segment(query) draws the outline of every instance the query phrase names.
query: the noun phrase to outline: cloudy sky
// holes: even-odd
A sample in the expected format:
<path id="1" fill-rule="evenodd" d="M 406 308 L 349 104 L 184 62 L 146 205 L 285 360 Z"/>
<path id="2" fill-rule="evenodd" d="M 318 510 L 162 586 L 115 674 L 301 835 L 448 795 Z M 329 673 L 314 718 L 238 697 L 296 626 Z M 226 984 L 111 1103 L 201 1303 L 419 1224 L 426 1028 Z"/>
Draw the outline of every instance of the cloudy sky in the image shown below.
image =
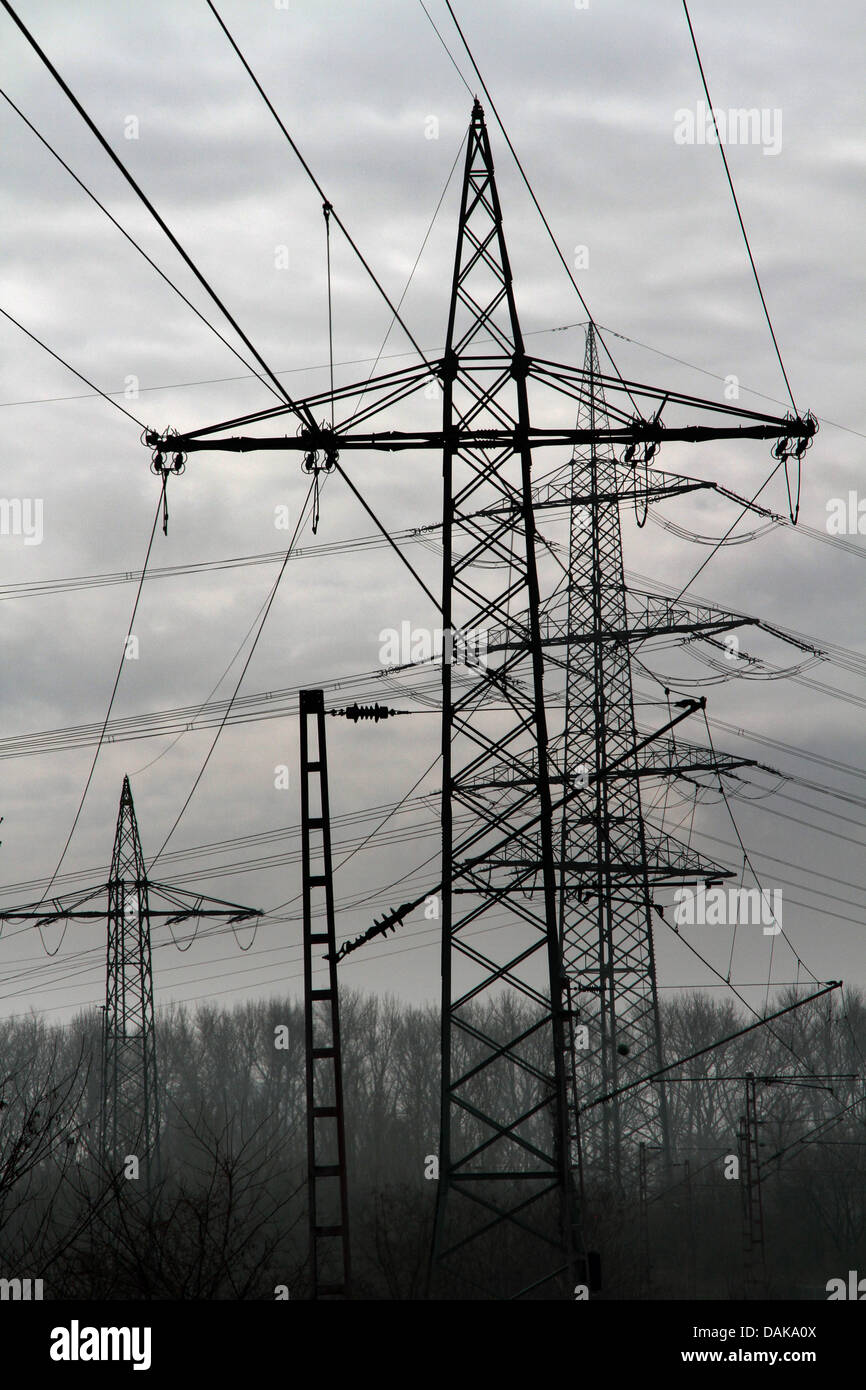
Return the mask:
<path id="1" fill-rule="evenodd" d="M 733 680 L 705 688 L 716 745 L 788 774 L 753 773 L 731 806 L 764 886 L 783 890 L 785 931 L 815 976 L 866 985 L 862 931 L 866 741 L 863 736 L 863 537 L 827 543 L 827 503 L 860 487 L 862 400 L 864 97 L 856 61 L 866 26 L 861 5 L 693 0 L 692 14 L 715 107 L 764 110 L 765 139 L 727 145 L 730 167 L 792 389 L 822 425 L 804 468 L 801 523 L 715 553 L 689 593 L 822 644 L 828 657 L 786 680 Z M 703 96 L 680 0 L 462 2 L 454 6 L 497 107 L 566 257 L 625 375 L 717 400 L 735 375 L 744 406 L 783 412 L 787 399 L 716 147 L 674 139 Z M 6 907 L 38 897 L 65 844 L 95 749 L 68 730 L 103 722 L 135 595 L 131 582 L 40 592 L 32 585 L 141 568 L 159 495 L 138 427 L 2 318 L 3 499 L 42 501 L 42 543 L 0 535 L 3 637 L 0 899 Z M 322 204 L 203 0 L 136 6 L 20 0 L 19 14 L 261 354 L 296 398 L 325 388 L 329 353 Z M 443 344 L 459 187 L 455 166 L 472 98 L 418 3 L 222 0 L 221 13 L 326 193 L 393 299 L 407 290 L 403 313 L 417 341 L 432 354 Z M 6 100 L 0 103 L 4 203 L 0 306 L 149 427 L 187 429 L 267 406 L 273 398 L 92 203 Z M 153 955 L 158 999 L 233 1001 L 300 989 L 297 722 L 292 696 L 274 700 L 270 718 L 228 726 L 165 853 L 219 847 L 160 862 L 153 874 L 276 912 L 243 956 L 228 935 L 199 940 L 180 956 L 160 928 Z M 148 579 L 135 624 L 139 658 L 125 663 L 113 713 L 151 736 L 107 741 L 54 892 L 105 879 L 122 776 L 130 774 L 147 859 L 163 844 L 214 738 L 179 715 L 164 734 L 149 716 L 230 696 L 276 566 L 262 563 Z M 401 699 L 378 675 L 381 630 L 434 621 L 430 607 L 392 554 L 381 548 L 309 551 L 373 533 L 372 524 L 338 478 L 326 484 L 317 536 L 306 525 L 242 686 L 242 696 L 325 684 L 331 705 L 353 697 Z M 285 541 L 274 510 L 286 506 L 294 524 L 307 489 L 296 454 L 203 454 L 169 485 L 170 526 L 155 537 L 151 570 L 272 553 Z M 246 351 L 5 13 L 1 14 L 2 90 L 143 249 L 245 357 Z M 436 709 L 374 729 L 329 722 L 337 858 L 365 837 L 436 759 Z M 585 316 L 488 111 L 520 314 L 531 353 L 581 364 Z M 103 997 L 104 927 L 71 925 L 54 962 L 18 923 L 0 940 L 0 1015 L 36 1010 L 59 1023 Z M 436 879 L 436 798 L 408 804 L 337 876 L 342 911 L 337 929 L 348 935 Z M 334 344 L 339 383 L 417 359 L 349 248 L 336 230 L 332 244 Z M 392 530 L 435 523 L 441 500 L 435 456 L 352 456 L 353 478 Z M 438 995 L 436 932 L 418 919 L 344 968 L 346 982 L 422 1001 Z M 680 590 L 709 551 L 655 524 L 638 531 L 624 512 L 625 562 L 637 585 Z M 664 449 L 657 462 L 752 495 L 773 467 L 767 444 Z M 805 978 L 787 945 L 754 934 L 738 944 L 732 975 L 756 1005 L 773 985 Z M 742 858 L 726 807 L 709 794 L 694 816 L 692 842 L 740 874 Z M 702 492 L 657 509 L 685 532 L 720 536 L 738 514 L 732 503 Z M 718 982 L 660 926 L 658 967 L 664 989 Z M 478 86 L 443 3 L 427 6 L 474 93 Z M 784 670 L 806 655 L 771 638 L 742 644 Z M 658 673 L 706 678 L 707 667 L 661 651 L 646 663 Z M 730 932 L 692 939 L 726 973 Z M 416 543 L 407 552 L 431 585 L 439 586 L 439 556 Z M 690 788 L 671 797 L 669 828 L 691 813 Z M 777 476 L 761 500 L 785 514 L 784 485 Z M 279 764 L 291 769 L 289 790 L 274 786 Z M 414 795 L 438 789 L 435 766 Z M 406 406 L 391 424 L 420 419 Z"/>

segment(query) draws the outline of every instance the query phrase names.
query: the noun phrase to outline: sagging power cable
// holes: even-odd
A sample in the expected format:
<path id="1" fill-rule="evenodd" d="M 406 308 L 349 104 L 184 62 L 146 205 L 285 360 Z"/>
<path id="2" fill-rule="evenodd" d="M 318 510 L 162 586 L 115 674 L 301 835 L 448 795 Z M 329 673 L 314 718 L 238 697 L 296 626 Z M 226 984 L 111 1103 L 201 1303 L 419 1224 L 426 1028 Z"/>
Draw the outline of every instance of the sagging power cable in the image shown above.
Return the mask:
<path id="1" fill-rule="evenodd" d="M 205 290 L 226 318 L 271 382 L 280 398 L 305 424 L 315 428 L 315 422 L 308 412 L 302 415 L 277 376 L 273 373 L 219 296 L 193 261 L 146 194 L 103 135 L 35 38 L 7 0 L 0 0 L 4 8 L 26 40 L 55 80 L 99 143 Z"/>

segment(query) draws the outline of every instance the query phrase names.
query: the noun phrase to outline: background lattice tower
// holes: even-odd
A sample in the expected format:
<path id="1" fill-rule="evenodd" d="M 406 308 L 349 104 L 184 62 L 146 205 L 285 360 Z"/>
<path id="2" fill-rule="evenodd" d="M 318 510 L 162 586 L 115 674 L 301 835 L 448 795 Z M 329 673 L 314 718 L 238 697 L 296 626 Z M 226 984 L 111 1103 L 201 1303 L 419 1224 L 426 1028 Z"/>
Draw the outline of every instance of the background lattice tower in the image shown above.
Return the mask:
<path id="1" fill-rule="evenodd" d="M 653 886 L 723 876 L 726 872 L 645 821 L 640 783 L 650 761 L 656 777 L 733 764 L 731 759 L 713 757 L 664 737 L 645 750 L 636 729 L 631 667 L 631 643 L 668 632 L 716 630 L 739 621 L 717 612 L 694 613 L 644 594 L 638 622 L 631 617 L 624 575 L 620 508 L 625 505 L 640 507 L 677 491 L 677 478 L 617 460 L 610 445 L 577 446 L 558 490 L 568 498 L 570 516 L 565 719 L 557 757 L 569 801 L 562 811 L 559 914 L 572 1029 L 588 1028 L 588 1036 L 577 1034 L 587 1046 L 569 1048 L 572 1153 L 618 1183 L 624 1163 L 636 1163 L 639 1142 L 660 1148 L 666 1165 L 672 1160 L 664 1085 L 639 1086 L 619 1101 L 585 1111 L 586 1104 L 661 1067 L 664 1063 L 653 937 Z M 595 329 L 587 328 L 583 393 L 576 428 L 610 429 L 600 371 Z"/>
<path id="2" fill-rule="evenodd" d="M 104 1028 L 102 1098 L 102 1143 L 107 1160 L 114 1165 L 132 1153 L 148 1168 L 157 1155 L 159 1138 L 159 1114 L 148 891 L 146 872 L 129 781 L 125 775 L 122 787 L 108 889 L 107 977 Z"/>
<path id="3" fill-rule="evenodd" d="M 441 370 L 444 398 L 443 627 L 455 632 L 453 660 L 443 659 L 442 1097 L 439 1183 L 434 1260 L 434 1292 L 501 1297 L 558 1296 L 573 1282 L 575 1219 L 569 1175 L 562 986 L 556 911 L 556 881 L 532 496 L 527 364 L 516 307 L 489 142 L 481 107 L 476 101 L 469 131 L 446 344 Z M 485 663 L 472 665 L 472 637 L 482 631 L 491 633 Z M 495 441 L 484 434 L 490 430 L 506 432 Z"/>

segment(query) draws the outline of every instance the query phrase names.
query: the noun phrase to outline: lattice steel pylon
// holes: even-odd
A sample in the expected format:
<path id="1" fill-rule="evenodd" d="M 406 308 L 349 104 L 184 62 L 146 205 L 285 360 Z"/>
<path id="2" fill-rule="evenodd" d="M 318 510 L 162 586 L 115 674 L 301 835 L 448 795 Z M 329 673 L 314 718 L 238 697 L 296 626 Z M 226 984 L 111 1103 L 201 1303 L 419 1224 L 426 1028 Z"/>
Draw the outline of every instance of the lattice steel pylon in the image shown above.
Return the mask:
<path id="1" fill-rule="evenodd" d="M 108 1169 L 116 1174 L 129 1156 L 136 1157 L 147 1188 L 158 1171 L 160 1118 L 151 951 L 151 926 L 155 921 L 172 926 L 191 920 L 220 918 L 230 925 L 261 916 L 261 911 L 148 879 L 128 775 L 123 778 L 109 882 L 0 911 L 0 921 L 22 919 L 40 927 L 62 921 L 107 922 L 106 1003 L 103 1015 L 100 1122 L 99 1132 L 102 1157 Z"/>
<path id="2" fill-rule="evenodd" d="M 566 602 L 566 679 L 564 729 L 556 754 L 563 783 L 571 798 L 561 812 L 559 906 L 563 961 L 572 1000 L 570 1028 L 581 1028 L 583 1046 L 569 1048 L 569 1062 L 575 1067 L 570 1134 L 574 1153 L 616 1183 L 620 1182 L 624 1144 L 646 1143 L 660 1148 L 666 1166 L 672 1161 L 664 1084 L 635 1088 L 626 1100 L 581 1114 L 583 1104 L 664 1066 L 653 938 L 653 886 L 692 878 L 719 879 L 726 871 L 647 825 L 641 801 L 641 777 L 731 769 L 738 763 L 664 741 L 651 743 L 642 755 L 635 720 L 631 667 L 631 642 L 673 632 L 719 632 L 739 625 L 743 619 L 716 611 L 695 614 L 642 597 L 638 623 L 629 614 L 623 564 L 620 506 L 640 507 L 687 489 L 689 480 L 648 470 L 649 450 L 640 470 L 594 442 L 577 447 L 560 483 L 549 489 L 569 506 L 569 554 Z M 577 425 L 593 434 L 609 426 L 593 324 L 587 327 L 584 375 L 587 391 L 578 408 Z"/>
<path id="3" fill-rule="evenodd" d="M 150 917 L 147 876 L 128 776 L 124 775 L 108 887 L 107 943 L 101 1110 L 103 1151 L 109 1159 L 132 1153 L 150 1167 L 158 1163 L 159 1139 L 159 1102 L 151 956 Z"/>
<path id="4" fill-rule="evenodd" d="M 442 625 L 472 652 L 476 633 L 501 626 L 504 638 L 468 684 L 452 689 L 452 661 L 443 660 L 442 811 L 442 1096 L 434 1292 L 446 1293 L 457 1275 L 465 1293 L 473 1285 L 513 1297 L 538 1291 L 547 1297 L 573 1283 L 579 1239 L 568 1149 L 563 983 L 557 927 L 557 893 L 532 488 L 526 356 L 515 301 L 487 130 L 477 101 L 469 131 L 445 353 L 442 364 L 444 457 Z M 507 985 L 530 1009 L 530 1021 L 497 998 Z M 484 443 L 484 428 L 514 431 L 511 440 Z M 470 444 L 448 444 L 468 427 L 481 434 Z M 455 828 L 455 809 L 468 815 L 469 825 Z M 477 937 L 490 919 L 497 929 Z"/>
<path id="5" fill-rule="evenodd" d="M 577 824 L 595 811 L 600 773 L 594 766 L 583 788 L 563 766 L 563 740 L 551 749 L 545 705 L 545 653 L 593 643 L 591 627 L 541 601 L 536 553 L 536 510 L 570 500 L 531 483 L 532 453 L 551 448 L 625 449 L 625 459 L 642 465 L 641 482 L 617 488 L 617 499 L 675 495 L 713 484 L 654 473 L 648 463 L 662 439 L 692 443 L 723 439 L 774 441 L 777 460 L 801 459 L 818 428 L 813 416 L 777 416 L 612 377 L 599 378 L 608 393 L 625 393 L 594 426 L 532 425 L 529 408 L 543 391 L 586 406 L 599 383 L 575 365 L 527 356 L 518 318 L 490 147 L 482 109 L 476 100 L 469 129 L 445 350 L 442 357 L 422 362 L 187 432 L 145 430 L 143 438 L 158 476 L 180 468 L 193 451 L 298 451 L 306 473 L 335 470 L 367 506 L 341 461 L 373 451 L 441 451 L 443 472 L 442 671 L 442 926 L 441 1139 L 431 1290 L 432 1296 L 571 1297 L 581 1251 L 569 1109 L 569 1080 L 578 1082 L 571 1118 L 597 1104 L 623 1069 L 589 1085 L 571 1063 L 569 992 L 579 1008 L 589 966 L 570 955 L 571 972 L 563 969 L 560 905 L 564 869 L 576 890 L 581 874 L 597 884 L 603 855 L 568 860 L 561 850 L 561 813 L 566 807 Z M 602 768 L 608 800 L 613 783 L 636 784 L 663 745 L 662 774 L 717 765 L 702 753 L 661 739 L 703 704 L 686 698 L 656 734 L 609 748 Z M 646 593 L 628 631 L 637 640 L 662 631 L 719 633 L 744 619 Z M 722 875 L 668 835 L 644 836 L 648 882 Z M 435 376 L 443 389 L 442 429 L 371 427 L 370 421 L 426 388 Z M 429 894 L 398 907 L 337 953 L 337 958 L 392 930 Z M 241 426 L 261 426 L 292 414 L 291 433 L 241 433 Z M 659 1049 L 657 1041 L 634 1057 L 642 1078 Z M 660 424 L 662 410 L 687 412 L 687 423 Z M 635 1126 L 634 1136 L 656 1144 L 659 1134 Z M 693 423 L 696 407 L 713 423 Z M 597 507 L 596 525 L 614 513 Z"/>

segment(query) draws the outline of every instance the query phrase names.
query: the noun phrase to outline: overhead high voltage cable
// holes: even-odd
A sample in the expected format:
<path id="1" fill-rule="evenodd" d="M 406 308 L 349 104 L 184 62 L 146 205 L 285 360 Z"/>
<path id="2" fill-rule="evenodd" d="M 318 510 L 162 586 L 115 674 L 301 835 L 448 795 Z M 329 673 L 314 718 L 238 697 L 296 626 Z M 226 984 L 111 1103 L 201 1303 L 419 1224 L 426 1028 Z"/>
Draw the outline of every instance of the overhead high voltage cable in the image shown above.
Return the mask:
<path id="1" fill-rule="evenodd" d="M 282 399 L 271 383 L 256 371 L 229 341 L 218 330 L 148 254 L 72 169 L 1 87 L 0 94 L 39 140 L 91 200 L 143 258 L 204 324 L 250 373 L 252 377 L 258 380 L 273 394 Z M 136 421 L 143 429 L 144 425 Z"/>
<path id="2" fill-rule="evenodd" d="M 712 119 L 717 143 L 753 274 L 775 351 L 790 399 L 795 418 L 799 418 L 799 412 L 783 361 L 774 328 L 771 320 L 734 187 L 723 143 L 720 137 L 715 112 L 712 103 L 703 66 L 686 0 L 683 0 L 683 7 L 708 106 Z M 788 456 L 784 455 L 763 486 L 752 500 L 753 502 L 784 462 L 789 513 L 792 524 L 797 525 L 800 503 L 801 455 L 797 455 L 797 475 L 796 500 L 792 503 L 788 466 Z M 717 551 L 714 547 L 693 578 L 697 576 Z M 738 524 L 735 520 L 727 534 Z"/>
<path id="3" fill-rule="evenodd" d="M 111 714 L 127 656 L 127 641 L 132 632 L 142 593 L 145 576 L 160 515 L 165 505 L 167 474 L 163 478 L 159 497 L 139 582 L 125 640 L 105 716 L 100 729 L 93 758 L 81 797 L 69 832 L 57 863 L 44 891 L 43 900 L 48 896 L 63 863 L 78 824 L 94 774 L 98 758 L 106 736 Z"/>
<path id="4" fill-rule="evenodd" d="M 733 183 L 723 143 L 719 133 L 715 110 L 711 99 L 703 66 L 686 0 L 683 0 L 683 7 L 709 110 L 712 117 L 716 139 L 738 220 L 769 331 L 795 416 L 800 415 L 784 364 L 763 291 Z"/>
<path id="5" fill-rule="evenodd" d="M 278 395 L 303 423 L 315 427 L 315 422 L 309 414 L 303 415 L 299 413 L 293 401 L 277 377 L 270 369 L 221 299 L 198 268 L 142 189 L 100 131 L 39 44 L 7 0 L 0 1 L 24 37 L 50 73 L 119 171 L 147 209 L 196 278 L 226 318 L 276 389 Z"/>
<path id="6" fill-rule="evenodd" d="M 323 202 L 330 207 L 333 219 L 340 229 L 365 270 L 423 362 L 429 366 L 428 360 L 364 256 L 310 168 L 233 37 L 211 0 L 207 0 L 208 6 L 255 87 Z"/>
<path id="7" fill-rule="evenodd" d="M 200 769 L 186 798 L 160 848 L 150 862 L 151 870 L 162 854 L 177 828 L 199 785 L 223 730 L 230 716 L 244 678 L 251 662 L 284 573 L 294 544 L 302 528 L 309 503 L 313 493 L 314 483 L 311 482 L 283 561 L 272 587 L 250 648 L 231 696 L 227 702 L 213 739 Z"/>
<path id="8" fill-rule="evenodd" d="M 103 391 L 73 366 L 4 309 L 0 308 L 0 313 L 15 326 L 65 368 L 90 387 L 97 396 L 105 400 L 143 430 L 145 427 L 141 421 L 109 394 Z"/>

